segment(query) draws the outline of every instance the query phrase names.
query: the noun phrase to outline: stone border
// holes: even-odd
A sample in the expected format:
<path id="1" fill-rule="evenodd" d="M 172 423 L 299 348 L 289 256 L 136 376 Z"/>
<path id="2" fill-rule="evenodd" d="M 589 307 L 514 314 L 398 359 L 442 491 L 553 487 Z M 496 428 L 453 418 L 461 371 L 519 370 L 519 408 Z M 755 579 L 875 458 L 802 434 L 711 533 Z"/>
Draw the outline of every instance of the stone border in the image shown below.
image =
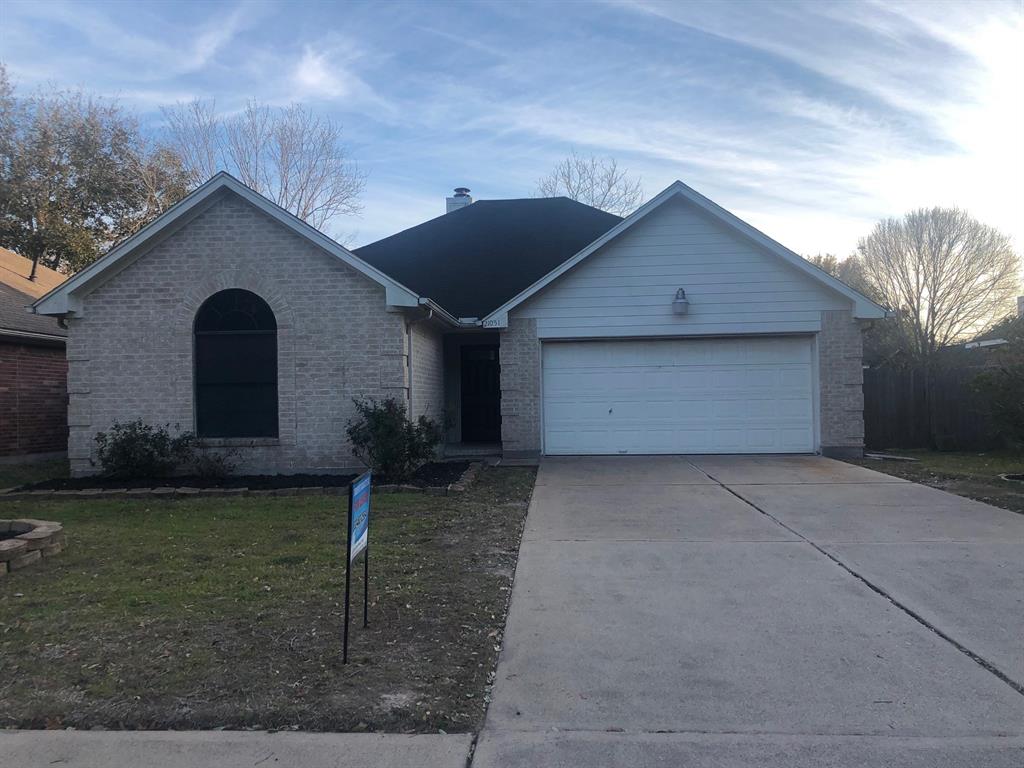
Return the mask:
<path id="1" fill-rule="evenodd" d="M 63 551 L 66 541 L 62 525 L 56 522 L 31 519 L 2 519 L 0 523 L 0 532 L 7 533 L 12 532 L 19 534 L 11 538 L 0 539 L 0 576 L 4 576 L 10 571 L 15 571 L 33 564 L 43 558 L 58 554 Z"/>
<path id="2" fill-rule="evenodd" d="M 84 499 L 158 498 L 169 499 L 202 497 L 276 497 L 334 495 L 345 495 L 348 486 L 310 486 L 302 487 L 271 489 L 176 487 L 105 489 L 14 491 L 0 491 L 0 501 Z M 403 484 L 387 484 L 374 486 L 374 491 L 385 493 L 419 493 L 442 496 L 465 491 L 474 481 L 484 462 L 472 462 L 457 482 L 444 486 L 418 486 Z"/>

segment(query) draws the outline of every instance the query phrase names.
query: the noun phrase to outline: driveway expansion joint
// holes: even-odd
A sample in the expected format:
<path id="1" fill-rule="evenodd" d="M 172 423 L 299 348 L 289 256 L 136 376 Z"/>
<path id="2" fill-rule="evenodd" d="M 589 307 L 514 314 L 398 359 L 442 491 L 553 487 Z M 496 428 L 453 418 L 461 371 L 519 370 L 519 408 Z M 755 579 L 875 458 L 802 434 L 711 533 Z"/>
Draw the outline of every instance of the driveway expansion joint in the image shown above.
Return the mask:
<path id="1" fill-rule="evenodd" d="M 961 652 L 984 669 L 999 679 L 1019 694 L 1024 696 L 1024 685 L 1010 677 L 991 662 L 978 654 L 937 627 L 906 605 L 896 599 L 886 591 L 849 566 L 837 557 L 792 527 L 786 524 L 742 495 L 708 472 L 691 462 L 692 466 L 738 499 L 812 547 L 817 551 L 891 604 Z M 770 485 L 768 484 L 744 483 L 743 485 Z"/>

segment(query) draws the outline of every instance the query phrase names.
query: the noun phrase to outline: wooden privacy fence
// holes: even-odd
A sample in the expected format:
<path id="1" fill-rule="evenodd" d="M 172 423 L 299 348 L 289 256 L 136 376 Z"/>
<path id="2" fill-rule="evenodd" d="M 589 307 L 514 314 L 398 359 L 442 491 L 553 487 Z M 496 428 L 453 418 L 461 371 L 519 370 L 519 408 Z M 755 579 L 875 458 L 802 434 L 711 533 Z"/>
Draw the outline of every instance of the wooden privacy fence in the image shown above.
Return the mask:
<path id="1" fill-rule="evenodd" d="M 864 370 L 865 447 L 875 450 L 890 448 L 937 448 L 941 450 L 984 450 L 1001 447 L 1001 442 L 993 429 L 985 408 L 972 388 L 971 381 L 984 369 L 980 366 L 940 367 L 933 371 L 929 401 L 926 372 L 921 368 L 878 367 Z"/>

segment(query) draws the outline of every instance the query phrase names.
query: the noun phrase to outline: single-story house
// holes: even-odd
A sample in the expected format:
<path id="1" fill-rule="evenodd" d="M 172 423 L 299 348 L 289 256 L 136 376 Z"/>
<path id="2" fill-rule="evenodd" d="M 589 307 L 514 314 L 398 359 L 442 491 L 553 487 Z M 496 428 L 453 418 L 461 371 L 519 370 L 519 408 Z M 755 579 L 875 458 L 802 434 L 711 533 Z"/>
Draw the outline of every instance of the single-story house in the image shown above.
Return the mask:
<path id="1" fill-rule="evenodd" d="M 400 397 L 412 415 L 446 420 L 450 444 L 475 443 L 514 457 L 544 454 L 857 453 L 862 451 L 861 323 L 885 316 L 883 309 L 678 181 L 623 219 L 564 198 L 477 201 L 460 189 L 440 217 L 352 252 L 222 172 L 145 228 L 35 303 L 35 312 L 64 318 L 68 326 L 70 457 L 74 473 L 94 472 L 94 435 L 118 420 L 136 419 L 193 430 L 210 445 L 234 448 L 239 471 L 341 471 L 358 467 L 344 433 L 354 398 Z"/>
<path id="2" fill-rule="evenodd" d="M 31 260 L 0 247 L 0 460 L 4 462 L 63 454 L 68 447 L 65 345 L 66 333 L 58 319 L 30 314 L 30 307 L 34 301 L 63 282 L 67 276 L 39 264 L 33 276 Z"/>

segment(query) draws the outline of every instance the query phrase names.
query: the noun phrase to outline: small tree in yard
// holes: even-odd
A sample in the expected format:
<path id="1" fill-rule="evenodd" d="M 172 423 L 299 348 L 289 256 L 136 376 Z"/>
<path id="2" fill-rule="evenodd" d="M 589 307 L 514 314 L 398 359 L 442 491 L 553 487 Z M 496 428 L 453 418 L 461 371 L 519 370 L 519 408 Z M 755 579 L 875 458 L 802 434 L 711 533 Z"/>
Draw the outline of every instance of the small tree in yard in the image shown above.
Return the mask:
<path id="1" fill-rule="evenodd" d="M 392 397 L 382 401 L 370 400 L 353 400 L 358 415 L 347 426 L 347 435 L 352 444 L 355 455 L 375 472 L 393 480 L 401 480 L 407 478 L 420 466 L 434 457 L 443 436 L 442 428 L 439 423 L 421 415 L 415 423 L 408 418 L 403 404 Z"/>

